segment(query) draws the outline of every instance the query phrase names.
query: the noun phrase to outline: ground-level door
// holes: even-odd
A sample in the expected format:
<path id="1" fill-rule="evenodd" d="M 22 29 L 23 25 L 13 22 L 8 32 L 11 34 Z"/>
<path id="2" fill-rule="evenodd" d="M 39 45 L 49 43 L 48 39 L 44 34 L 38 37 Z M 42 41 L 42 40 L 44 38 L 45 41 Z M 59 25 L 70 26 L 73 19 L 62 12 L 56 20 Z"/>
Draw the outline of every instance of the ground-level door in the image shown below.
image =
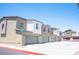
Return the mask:
<path id="1" fill-rule="evenodd" d="M 46 43 L 49 42 L 49 38 L 44 36 L 43 38 L 42 36 L 42 43 Z"/>
<path id="2" fill-rule="evenodd" d="M 38 42 L 38 37 L 36 36 L 24 36 L 23 41 L 24 45 L 33 44 L 37 44 Z"/>

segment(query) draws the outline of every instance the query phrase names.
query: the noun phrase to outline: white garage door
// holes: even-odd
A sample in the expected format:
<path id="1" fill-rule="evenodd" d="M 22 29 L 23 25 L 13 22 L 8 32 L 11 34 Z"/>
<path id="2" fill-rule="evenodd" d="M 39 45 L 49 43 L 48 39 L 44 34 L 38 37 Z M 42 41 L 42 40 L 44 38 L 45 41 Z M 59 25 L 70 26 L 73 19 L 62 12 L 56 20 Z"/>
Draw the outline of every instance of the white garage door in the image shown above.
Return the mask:
<path id="1" fill-rule="evenodd" d="M 42 43 L 47 43 L 49 41 L 48 38 L 49 37 L 42 37 Z"/>
<path id="2" fill-rule="evenodd" d="M 26 36 L 25 38 L 25 42 L 26 46 L 28 44 L 34 44 L 38 43 L 38 37 L 34 36 Z"/>

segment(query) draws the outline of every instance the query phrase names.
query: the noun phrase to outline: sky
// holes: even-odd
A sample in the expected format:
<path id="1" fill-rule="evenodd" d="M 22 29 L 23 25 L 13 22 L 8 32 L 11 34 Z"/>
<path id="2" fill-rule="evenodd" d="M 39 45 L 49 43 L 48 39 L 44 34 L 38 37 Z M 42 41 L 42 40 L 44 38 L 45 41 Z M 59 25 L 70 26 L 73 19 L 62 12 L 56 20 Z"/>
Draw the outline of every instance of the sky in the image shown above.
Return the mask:
<path id="1" fill-rule="evenodd" d="M 28 19 L 35 19 L 40 21 L 44 23 L 44 24 L 48 24 L 52 26 L 51 27 L 61 28 L 59 29 L 62 31 L 64 31 L 68 29 L 79 30 L 79 9 L 77 4 L 75 3 L 0 3 L 0 18 L 6 16 L 17 16 L 22 17 Z"/>

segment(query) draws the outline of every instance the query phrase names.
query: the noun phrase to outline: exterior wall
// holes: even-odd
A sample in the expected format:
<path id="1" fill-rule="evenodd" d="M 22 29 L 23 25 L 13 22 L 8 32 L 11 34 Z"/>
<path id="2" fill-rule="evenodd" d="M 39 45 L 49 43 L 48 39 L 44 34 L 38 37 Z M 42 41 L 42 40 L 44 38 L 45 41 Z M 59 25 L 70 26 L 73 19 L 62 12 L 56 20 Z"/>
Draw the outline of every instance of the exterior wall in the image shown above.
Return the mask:
<path id="1" fill-rule="evenodd" d="M 0 42 L 4 42 L 13 43 L 22 43 L 22 36 L 17 34 L 16 33 L 16 29 L 15 31 L 16 27 L 16 20 L 7 20 L 7 26 L 6 31 L 7 29 L 6 34 L 6 36 L 5 37 L 1 37 Z M 4 21 L 4 20 L 3 19 L 3 21 Z"/>
<path id="2" fill-rule="evenodd" d="M 61 41 L 61 37 L 56 35 L 53 35 L 49 37 L 49 42 L 54 42 Z"/>
<path id="3" fill-rule="evenodd" d="M 60 31 L 58 30 L 53 30 L 53 34 L 59 36 L 60 36 Z"/>
<path id="4" fill-rule="evenodd" d="M 65 31 L 64 36 L 69 37 L 73 36 L 72 35 L 72 33 L 70 32 L 66 32 Z"/>
<path id="5" fill-rule="evenodd" d="M 78 33 L 71 31 L 67 31 L 69 32 L 65 32 L 64 31 L 63 36 L 69 37 L 78 35 L 76 34 Z"/>
<path id="6" fill-rule="evenodd" d="M 62 39 L 62 35 L 61 37 L 60 30 L 57 28 L 49 28 L 49 33 L 52 35 L 48 36 L 51 38 L 49 38 L 50 40 L 48 41 L 52 42 L 61 41 Z"/>
<path id="7" fill-rule="evenodd" d="M 5 39 L 6 29 L 6 20 L 5 20 L 1 22 L 0 25 L 0 40 L 1 38 L 2 33 L 4 37 L 2 38 Z M 3 29 L 2 28 L 2 24 L 4 24 Z"/>
<path id="8" fill-rule="evenodd" d="M 50 26 L 48 25 L 43 24 L 42 27 L 42 33 L 48 34 L 49 32 L 49 30 Z"/>
<path id="9" fill-rule="evenodd" d="M 77 33 L 76 32 L 71 30 L 72 31 L 67 31 L 63 33 L 63 39 L 66 40 L 73 40 L 78 39 Z"/>
<path id="10" fill-rule="evenodd" d="M 2 23 L 6 24 L 5 23 L 5 21 L 1 22 L 0 23 L 0 38 L 1 40 L 1 35 L 4 30 L 4 28 L 2 32 Z M 4 27 L 5 27 L 5 26 L 4 25 Z"/>
<path id="11" fill-rule="evenodd" d="M 42 30 L 41 34 L 43 35 L 39 36 L 39 43 L 45 43 L 49 42 L 49 34 L 48 36 L 49 31 L 48 33 L 50 26 L 48 25 L 42 24 L 41 32 Z"/>
<path id="12" fill-rule="evenodd" d="M 36 21 L 27 21 L 27 31 L 32 31 L 33 33 L 36 33 L 36 34 L 41 34 L 41 27 L 42 27 L 42 23 Z M 36 29 L 36 24 L 38 24 L 38 29 Z M 32 24 L 30 25 L 30 24 Z M 30 27 L 29 27 L 30 26 Z"/>
<path id="13" fill-rule="evenodd" d="M 77 31 L 76 36 L 79 36 L 79 32 L 78 33 Z"/>
<path id="14" fill-rule="evenodd" d="M 57 28 L 53 29 L 55 28 L 49 28 L 49 33 L 52 33 L 50 34 L 60 36 L 60 30 Z"/>
<path id="15" fill-rule="evenodd" d="M 77 34 L 76 33 L 72 33 L 72 36 L 76 36 Z"/>
<path id="16" fill-rule="evenodd" d="M 5 20 L 1 22 L 0 25 L 0 32 L 1 34 L 5 34 L 6 32 L 6 20 Z M 3 26 L 2 27 L 2 25 L 3 25 Z"/>

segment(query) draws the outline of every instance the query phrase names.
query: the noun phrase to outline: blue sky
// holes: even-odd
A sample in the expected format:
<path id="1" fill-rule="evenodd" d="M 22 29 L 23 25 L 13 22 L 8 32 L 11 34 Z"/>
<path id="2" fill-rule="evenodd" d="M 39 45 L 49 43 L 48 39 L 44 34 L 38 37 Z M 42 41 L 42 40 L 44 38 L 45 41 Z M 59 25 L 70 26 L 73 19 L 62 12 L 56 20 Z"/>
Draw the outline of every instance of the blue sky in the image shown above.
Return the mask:
<path id="1" fill-rule="evenodd" d="M 33 4 L 35 3 L 28 3 L 30 4 L 27 3 L 23 4 L 25 3 L 19 4 L 21 3 L 17 4 L 13 3 L 14 4 L 9 3 L 11 4 L 5 3 L 7 4 L 0 4 L 0 18 L 4 16 L 18 16 L 29 19 L 36 19 L 46 24 L 48 24 L 52 26 L 53 27 L 61 28 L 59 29 L 63 31 L 66 29 L 68 29 L 79 30 L 79 9 L 77 5 L 77 4 L 73 3 L 67 4 L 69 3 L 65 4 L 67 3 L 56 3 L 58 4 L 54 3 L 43 3 L 37 4 L 39 3 Z"/>

